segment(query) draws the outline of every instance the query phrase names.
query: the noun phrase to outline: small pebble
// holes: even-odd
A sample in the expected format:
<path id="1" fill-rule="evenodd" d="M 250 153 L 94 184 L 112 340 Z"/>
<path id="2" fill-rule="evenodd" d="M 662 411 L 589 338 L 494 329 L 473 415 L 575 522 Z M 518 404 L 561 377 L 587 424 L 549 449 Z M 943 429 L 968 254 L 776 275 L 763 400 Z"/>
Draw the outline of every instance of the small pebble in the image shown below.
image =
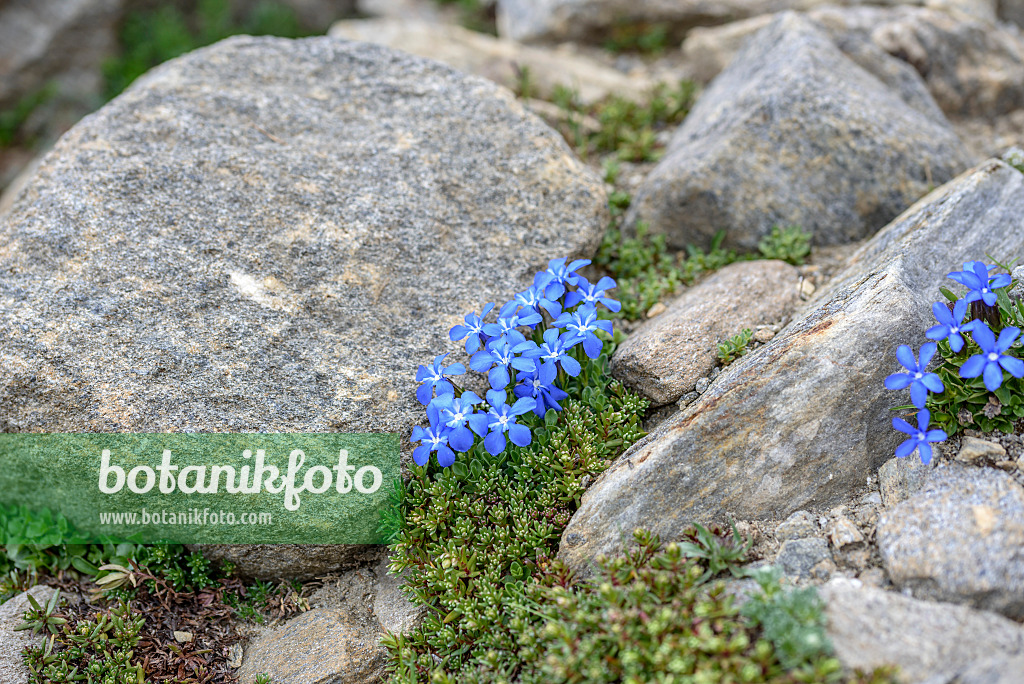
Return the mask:
<path id="1" fill-rule="evenodd" d="M 704 377 L 698 380 L 695 385 L 695 392 L 701 394 L 705 392 L 710 384 L 710 378 Z"/>
<path id="2" fill-rule="evenodd" d="M 647 318 L 652 318 L 657 316 L 665 312 L 667 308 L 663 303 L 657 302 L 648 310 L 646 314 Z"/>
<path id="3" fill-rule="evenodd" d="M 714 381 L 718 376 L 721 372 L 721 367 L 715 367 L 711 372 L 708 378 L 712 381 Z"/>
<path id="4" fill-rule="evenodd" d="M 1001 460 L 1006 456 L 1006 451 L 1001 445 L 985 440 L 974 437 L 964 437 L 961 443 L 961 447 L 956 457 L 959 461 L 970 463 L 982 458 L 989 458 Z"/>
<path id="5" fill-rule="evenodd" d="M 819 530 L 818 526 L 812 514 L 806 511 L 801 510 L 795 512 L 788 517 L 785 521 L 778 525 L 775 531 L 776 538 L 780 541 L 813 537 L 817 535 Z"/>
<path id="6" fill-rule="evenodd" d="M 864 536 L 853 522 L 844 516 L 834 518 L 828 529 L 828 535 L 830 540 L 835 548 L 840 549 L 847 545 L 860 543 L 864 542 Z"/>
<path id="7" fill-rule="evenodd" d="M 755 332 L 754 336 L 754 340 L 762 343 L 766 343 L 772 339 L 776 333 L 771 330 L 767 328 L 761 328 Z"/>
<path id="8" fill-rule="evenodd" d="M 1012 471 L 1016 470 L 1017 466 L 1016 462 L 1009 460 L 1001 460 L 996 463 L 995 466 L 1003 470 L 1012 472 Z"/>
<path id="9" fill-rule="evenodd" d="M 694 402 L 700 395 L 697 391 L 692 391 L 682 396 L 678 401 L 677 404 L 680 408 L 682 408 Z"/>
<path id="10" fill-rule="evenodd" d="M 813 295 L 816 290 L 815 286 L 809 279 L 805 279 L 801 281 L 800 287 L 801 297 L 807 298 Z"/>

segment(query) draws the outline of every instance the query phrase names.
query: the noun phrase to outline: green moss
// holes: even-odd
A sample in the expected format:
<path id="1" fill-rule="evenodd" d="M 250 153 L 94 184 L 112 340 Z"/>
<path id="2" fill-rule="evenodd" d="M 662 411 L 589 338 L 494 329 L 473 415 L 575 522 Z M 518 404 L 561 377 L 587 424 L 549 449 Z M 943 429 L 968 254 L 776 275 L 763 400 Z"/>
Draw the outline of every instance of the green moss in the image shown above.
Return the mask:
<path id="1" fill-rule="evenodd" d="M 747 347 L 753 338 L 753 330 L 746 328 L 739 333 L 727 339 L 725 342 L 718 344 L 717 349 L 717 356 L 720 363 L 724 366 L 728 365 L 738 358 L 748 353 Z"/>
<path id="2" fill-rule="evenodd" d="M 782 260 L 796 266 L 803 264 L 805 258 L 810 254 L 811 248 L 810 243 L 811 235 L 798 226 L 793 225 L 785 227 L 774 226 L 770 234 L 762 238 L 758 246 L 759 251 L 764 258 Z"/>
<path id="3" fill-rule="evenodd" d="M 0 111 L 0 149 L 16 144 L 31 145 L 36 141 L 30 139 L 23 131 L 24 125 L 34 111 L 54 98 L 58 92 L 55 84 L 50 83 L 23 97 L 9 110 Z"/>
<path id="4" fill-rule="evenodd" d="M 581 482 L 598 476 L 620 452 L 641 437 L 640 422 L 648 403 L 607 376 L 607 353 L 585 364 L 583 373 L 565 386 L 572 399 L 563 402 L 564 412 L 549 411 L 543 420 L 532 416 L 526 421 L 535 436 L 529 448 L 510 447 L 498 457 L 492 457 L 479 446 L 449 469 L 413 467 L 402 508 L 402 528 L 392 547 L 392 571 L 408 573 L 404 590 L 412 601 L 428 608 L 423 625 L 407 636 L 393 635 L 384 640 L 392 655 L 392 682 L 437 681 L 472 681 L 478 669 L 512 669 L 518 657 L 518 630 L 511 621 L 513 606 L 523 603 L 528 583 L 551 564 L 562 532 L 585 490 Z"/>

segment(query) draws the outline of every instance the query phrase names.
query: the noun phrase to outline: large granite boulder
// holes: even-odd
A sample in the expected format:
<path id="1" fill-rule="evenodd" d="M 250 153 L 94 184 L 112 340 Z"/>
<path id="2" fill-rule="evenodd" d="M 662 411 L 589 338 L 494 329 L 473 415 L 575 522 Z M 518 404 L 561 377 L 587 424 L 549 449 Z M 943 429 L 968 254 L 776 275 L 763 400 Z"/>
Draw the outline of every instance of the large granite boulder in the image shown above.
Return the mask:
<path id="1" fill-rule="evenodd" d="M 23 630 L 15 631 L 24 621 L 23 614 L 32 607 L 28 600 L 29 594 L 41 606 L 51 599 L 55 590 L 45 585 L 36 585 L 28 590 L 9 599 L 0 606 L 0 684 L 29 684 L 31 674 L 24 662 L 21 654 L 25 648 L 40 645 L 45 637 L 41 634 Z"/>
<path id="2" fill-rule="evenodd" d="M 577 161 L 563 141 L 506 91 L 482 79 L 465 76 L 442 65 L 372 45 L 321 38 L 301 40 L 238 37 L 165 64 L 64 136 L 0 225 L 0 356 L 6 371 L 0 383 L 0 429 L 8 431 L 382 431 L 408 433 L 422 411 L 413 394 L 416 366 L 449 349 L 448 328 L 485 302 L 508 297 L 552 256 L 591 254 L 601 237 L 606 213 L 603 184 Z"/>
<path id="3" fill-rule="evenodd" d="M 485 302 L 507 299 L 553 256 L 590 256 L 607 224 L 603 184 L 578 162 L 562 139 L 500 87 L 433 62 L 370 45 L 323 38 L 302 40 L 238 37 L 162 65 L 64 136 L 0 223 L 0 432 L 410 432 L 423 413 L 414 396 L 416 366 L 451 348 L 447 330 Z M 217 551 L 255 577 L 284 576 L 303 568 L 314 574 L 359 561 L 358 548 L 242 549 Z"/>
<path id="4" fill-rule="evenodd" d="M 731 364 L 698 400 L 657 427 L 649 436 L 618 459 L 589 489 L 562 536 L 559 556 L 580 569 L 598 554 L 620 550 L 622 537 L 638 527 L 648 528 L 667 540 L 677 538 L 691 521 L 781 518 L 802 507 L 838 505 L 860 490 L 902 439 L 891 427 L 891 408 L 907 399 L 884 388 L 884 377 L 898 369 L 894 351 L 900 343 L 918 344 L 932 322 L 931 303 L 941 298 L 938 288 L 951 268 L 986 254 L 1024 254 L 1024 174 L 994 159 L 973 169 L 915 204 L 854 254 L 843 271 L 821 290 L 811 306 L 766 344 Z"/>
<path id="5" fill-rule="evenodd" d="M 666 154 L 639 189 L 627 219 L 629 224 L 648 223 L 652 233 L 665 234 L 671 246 L 708 245 L 718 230 L 726 229 L 726 245 L 753 251 L 775 224 L 796 224 L 811 232 L 817 245 L 851 242 L 871 235 L 935 185 L 945 182 L 968 166 L 967 152 L 917 77 L 894 88 L 842 52 L 822 29 L 800 14 L 783 12 L 746 44 L 727 69 L 713 81 L 674 136 Z M 876 54 L 873 61 L 892 59 Z"/>
<path id="6" fill-rule="evenodd" d="M 890 578 L 897 587 L 920 597 L 965 604 L 1001 613 L 1017 620 L 1024 619 L 1024 488 L 1008 474 L 991 468 L 951 464 L 946 467 L 930 471 L 920 491 L 884 514 L 878 524 L 877 539 L 880 553 Z"/>

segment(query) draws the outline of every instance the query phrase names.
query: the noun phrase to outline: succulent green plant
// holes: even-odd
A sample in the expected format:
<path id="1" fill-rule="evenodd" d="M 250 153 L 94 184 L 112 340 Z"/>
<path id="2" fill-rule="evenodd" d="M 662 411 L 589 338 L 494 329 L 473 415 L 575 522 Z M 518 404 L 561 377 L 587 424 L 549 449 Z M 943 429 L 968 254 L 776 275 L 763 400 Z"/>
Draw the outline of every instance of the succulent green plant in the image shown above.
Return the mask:
<path id="1" fill-rule="evenodd" d="M 764 258 L 782 260 L 796 266 L 802 265 L 811 252 L 811 234 L 796 225 L 783 226 L 775 225 L 770 233 L 762 238 L 758 246 L 759 251 Z"/>
<path id="2" fill-rule="evenodd" d="M 749 328 L 745 328 L 739 333 L 730 337 L 724 342 L 717 345 L 717 358 L 722 365 L 726 366 L 747 353 L 747 348 L 753 337 L 753 331 Z"/>
<path id="3" fill-rule="evenodd" d="M 58 588 L 43 606 L 30 594 L 25 594 L 31 608 L 24 613 L 24 622 L 16 627 L 13 631 L 19 631 L 31 629 L 35 634 L 44 631 L 54 634 L 58 633 L 67 620 L 54 614 L 60 600 L 60 591 Z"/>

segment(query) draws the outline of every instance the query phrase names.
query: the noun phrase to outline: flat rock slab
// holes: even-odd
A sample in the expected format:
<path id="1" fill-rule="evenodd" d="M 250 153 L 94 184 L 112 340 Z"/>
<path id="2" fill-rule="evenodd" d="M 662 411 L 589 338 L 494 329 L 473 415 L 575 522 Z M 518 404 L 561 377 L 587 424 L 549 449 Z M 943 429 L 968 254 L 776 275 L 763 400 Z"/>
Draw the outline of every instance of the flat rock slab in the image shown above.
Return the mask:
<path id="1" fill-rule="evenodd" d="M 1002 616 L 961 606 L 920 600 L 865 586 L 854 580 L 833 579 L 819 591 L 826 604 L 827 631 L 836 651 L 836 655 L 846 668 L 868 670 L 885 665 L 899 666 L 898 679 L 907 684 L 945 684 L 949 682 L 1004 682 L 1019 681 L 1020 669 L 1015 680 L 964 678 L 970 672 L 974 678 L 995 664 L 1019 661 L 1024 654 L 1024 628 Z"/>
<path id="2" fill-rule="evenodd" d="M 897 587 L 911 591 L 915 596 L 969 605 L 1002 613 L 1014 619 L 1024 619 L 1024 488 L 1005 472 L 989 468 L 952 465 L 931 471 L 920 492 L 885 513 L 879 521 L 877 539 L 880 555 L 891 579 Z"/>
<path id="3" fill-rule="evenodd" d="M 646 222 L 653 234 L 664 234 L 671 246 L 708 245 L 718 230 L 726 229 L 725 245 L 752 251 L 773 226 L 796 224 L 810 232 L 816 245 L 848 243 L 870 236 L 933 187 L 950 179 L 969 165 L 967 152 L 915 74 L 889 85 L 876 75 L 885 71 L 884 61 L 898 69 L 895 60 L 881 53 L 863 56 L 876 64 L 871 73 L 839 49 L 824 30 L 798 13 L 781 13 L 749 41 L 733 61 L 709 86 L 673 138 L 665 156 L 640 187 L 626 220 L 629 227 Z"/>
<path id="4" fill-rule="evenodd" d="M 30 672 L 24 664 L 21 653 L 24 648 L 40 644 L 44 637 L 31 631 L 13 631 L 16 627 L 23 623 L 23 613 L 31 608 L 26 595 L 30 595 L 42 606 L 53 596 L 54 589 L 43 585 L 37 585 L 29 590 L 11 598 L 0 606 L 0 684 L 28 684 Z"/>
<path id="5" fill-rule="evenodd" d="M 685 292 L 668 307 L 667 311 L 641 325 L 617 350 L 612 359 L 611 368 L 614 377 L 651 399 L 656 406 L 671 403 L 693 389 L 697 380 L 708 375 L 717 364 L 717 345 L 746 328 L 779 322 L 790 315 L 800 303 L 799 274 L 794 267 L 782 261 L 766 260 L 732 264 Z"/>
<path id="6" fill-rule="evenodd" d="M 648 437 L 618 459 L 589 489 L 562 536 L 559 556 L 576 568 L 585 569 L 596 555 L 620 550 L 622 539 L 641 526 L 668 540 L 678 539 L 690 522 L 727 521 L 730 515 L 738 519 L 783 519 L 798 508 L 842 504 L 863 488 L 865 482 L 892 454 L 901 436 L 891 428 L 891 407 L 908 401 L 906 396 L 884 389 L 883 377 L 897 370 L 896 346 L 919 339 L 932 323 L 931 303 L 942 297 L 937 291 L 950 269 L 987 254 L 1024 253 L 1024 174 L 994 159 L 972 170 L 921 200 L 857 251 L 806 311 L 766 344 L 731 364 L 698 400 L 657 427 Z"/>
<path id="7" fill-rule="evenodd" d="M 162 65 L 63 137 L 0 226 L 0 427 L 0 431 L 399 432 L 407 435 L 423 413 L 414 396 L 416 366 L 452 348 L 446 332 L 467 313 L 520 290 L 551 257 L 592 254 L 607 224 L 604 185 L 578 162 L 562 139 L 497 85 L 432 62 L 373 45 L 322 38 L 300 40 L 236 37 Z"/>

